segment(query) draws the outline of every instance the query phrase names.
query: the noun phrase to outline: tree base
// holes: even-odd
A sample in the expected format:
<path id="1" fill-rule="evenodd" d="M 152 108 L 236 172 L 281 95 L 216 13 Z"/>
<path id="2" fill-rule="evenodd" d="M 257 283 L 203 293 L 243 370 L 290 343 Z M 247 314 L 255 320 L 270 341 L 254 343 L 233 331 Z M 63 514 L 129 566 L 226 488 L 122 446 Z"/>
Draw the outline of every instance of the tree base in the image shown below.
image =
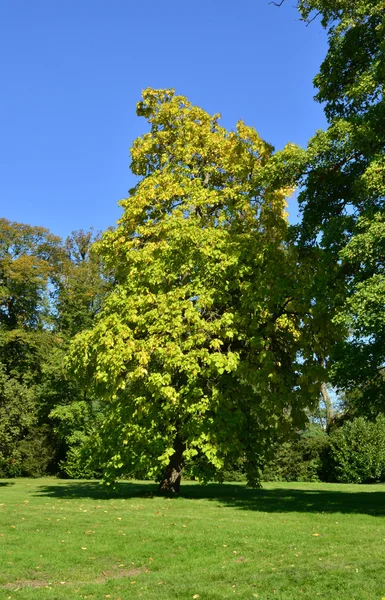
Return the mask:
<path id="1" fill-rule="evenodd" d="M 175 495 L 179 494 L 182 473 L 175 471 L 168 476 L 166 473 L 163 479 L 160 483 L 158 488 L 158 492 L 167 495 Z"/>
<path id="2" fill-rule="evenodd" d="M 184 445 L 177 434 L 174 444 L 174 452 L 166 469 L 158 488 L 158 492 L 167 495 L 175 495 L 179 494 L 183 466 L 184 460 L 183 455 Z"/>

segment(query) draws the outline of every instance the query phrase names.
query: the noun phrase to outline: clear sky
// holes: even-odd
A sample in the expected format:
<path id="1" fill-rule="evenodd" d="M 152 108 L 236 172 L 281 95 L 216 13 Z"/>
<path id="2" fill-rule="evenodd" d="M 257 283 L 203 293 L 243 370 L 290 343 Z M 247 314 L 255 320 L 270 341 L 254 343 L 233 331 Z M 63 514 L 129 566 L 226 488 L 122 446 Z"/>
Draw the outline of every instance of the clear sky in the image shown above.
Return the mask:
<path id="1" fill-rule="evenodd" d="M 313 99 L 314 93 L 312 81 L 326 52 L 326 34 L 316 21 L 307 27 L 299 21 L 293 0 L 287 0 L 280 9 L 265 0 L 197 0 L 193 2 L 146 0 L 0 0 L 0 217 L 45 227 L 63 237 L 75 229 L 94 227 L 102 230 L 115 223 L 121 212 L 117 204 L 134 182 L 129 170 L 129 148 L 133 139 L 146 130 L 146 122 L 135 115 L 135 106 L 144 87 L 162 88 L 171 87 L 211 113 L 221 112 L 224 126 L 233 128 L 238 118 L 255 127 L 265 139 L 280 149 L 288 140 L 304 145 L 315 130 L 325 125 L 322 109 Z M 296 220 L 295 202 L 290 205 L 290 219 Z"/>

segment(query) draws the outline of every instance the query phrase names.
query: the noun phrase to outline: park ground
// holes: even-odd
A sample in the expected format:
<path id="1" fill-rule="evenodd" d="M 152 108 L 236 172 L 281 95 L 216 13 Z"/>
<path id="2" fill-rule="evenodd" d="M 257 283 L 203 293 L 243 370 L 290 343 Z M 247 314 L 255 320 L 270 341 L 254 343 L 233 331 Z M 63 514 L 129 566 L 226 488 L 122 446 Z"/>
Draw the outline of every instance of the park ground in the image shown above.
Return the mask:
<path id="1" fill-rule="evenodd" d="M 265 483 L 262 489 L 252 490 L 240 484 L 212 484 L 205 487 L 185 481 L 179 497 L 173 499 L 156 496 L 156 485 L 148 482 L 124 482 L 116 493 L 110 495 L 98 482 L 45 479 L 0 480 L 0 599 L 18 600 L 68 600 L 80 598 L 122 600 L 141 598 L 145 600 L 187 599 L 218 600 L 234 598 L 268 600 L 382 600 L 385 596 L 385 485 L 368 486 L 308 483 Z"/>

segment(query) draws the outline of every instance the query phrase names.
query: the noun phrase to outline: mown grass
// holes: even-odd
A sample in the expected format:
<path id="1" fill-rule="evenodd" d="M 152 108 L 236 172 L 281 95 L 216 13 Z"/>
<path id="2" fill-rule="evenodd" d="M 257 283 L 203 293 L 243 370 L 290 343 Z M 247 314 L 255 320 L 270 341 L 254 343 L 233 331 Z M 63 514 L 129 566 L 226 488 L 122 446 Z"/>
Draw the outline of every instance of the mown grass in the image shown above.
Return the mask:
<path id="1" fill-rule="evenodd" d="M 232 598 L 274 600 L 381 600 L 385 595 L 385 485 L 365 486 L 318 484 L 265 484 L 262 490 L 252 490 L 237 484 L 201 486 L 184 482 L 181 497 L 170 499 L 157 496 L 153 483 L 122 483 L 119 493 L 109 497 L 97 482 L 82 482 L 51 479 L 0 481 L 0 598 L 30 600 L 91 598 L 95 600 L 160 599 L 193 599 L 208 600 Z"/>

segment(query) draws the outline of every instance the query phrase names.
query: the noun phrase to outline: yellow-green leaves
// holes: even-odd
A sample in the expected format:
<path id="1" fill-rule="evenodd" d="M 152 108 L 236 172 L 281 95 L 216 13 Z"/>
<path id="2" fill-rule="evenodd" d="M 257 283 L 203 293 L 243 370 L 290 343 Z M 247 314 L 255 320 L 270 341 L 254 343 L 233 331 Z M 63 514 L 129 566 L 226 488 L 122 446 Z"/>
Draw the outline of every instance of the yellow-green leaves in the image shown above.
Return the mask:
<path id="1" fill-rule="evenodd" d="M 152 130 L 134 142 L 132 150 L 132 171 L 144 177 L 121 204 L 125 211 L 115 230 L 106 232 L 97 248 L 116 277 L 116 283 L 94 328 L 75 339 L 69 359 L 74 369 L 96 387 L 98 393 L 111 400 L 111 409 L 98 439 L 102 460 L 109 465 L 108 478 L 124 472 L 155 476 L 174 455 L 176 441 L 196 467 L 198 476 L 206 480 L 242 455 L 247 458 L 250 475 L 254 479 L 274 431 L 289 422 L 293 404 L 299 416 L 308 399 L 298 383 L 307 367 L 307 360 L 300 360 L 302 342 L 308 343 L 294 291 L 298 274 L 296 254 L 286 243 L 287 224 L 285 214 L 286 198 L 291 182 L 287 176 L 284 187 L 277 185 L 277 173 L 295 147 L 286 148 L 282 159 L 276 154 L 271 165 L 273 148 L 262 140 L 254 129 L 239 121 L 234 132 L 219 126 L 219 115 L 211 116 L 171 90 L 145 90 L 137 112 L 148 120 Z"/>

